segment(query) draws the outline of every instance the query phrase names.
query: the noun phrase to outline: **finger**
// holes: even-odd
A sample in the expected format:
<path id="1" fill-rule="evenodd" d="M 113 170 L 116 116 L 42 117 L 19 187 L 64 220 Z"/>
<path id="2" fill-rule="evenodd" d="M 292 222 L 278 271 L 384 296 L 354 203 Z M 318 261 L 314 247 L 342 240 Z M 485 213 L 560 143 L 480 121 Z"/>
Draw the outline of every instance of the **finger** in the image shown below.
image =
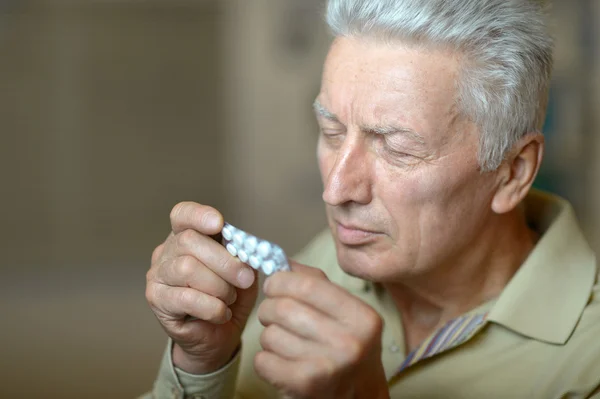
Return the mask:
<path id="1" fill-rule="evenodd" d="M 309 340 L 326 344 L 330 344 L 332 339 L 338 335 L 340 328 L 330 318 L 314 309 L 292 298 L 286 297 L 280 297 L 276 298 L 267 298 L 263 300 L 258 310 L 258 320 L 266 327 L 275 324 L 302 338 Z"/>
<path id="2" fill-rule="evenodd" d="M 154 288 L 155 292 L 151 295 L 152 299 L 151 304 L 156 307 L 162 312 L 174 318 L 184 318 L 188 315 L 196 318 L 202 320 L 217 324 L 222 324 L 230 320 L 232 315 L 231 310 L 226 306 L 224 302 L 210 295 L 203 293 L 191 288 L 175 287 L 156 284 Z"/>
<path id="3" fill-rule="evenodd" d="M 340 287 L 325 279 L 306 274 L 302 274 L 297 272 L 289 272 L 287 273 L 277 273 L 269 277 L 265 282 L 263 288 L 264 292 L 267 297 L 273 297 L 286 296 L 299 300 L 316 309 L 337 320 L 344 321 L 348 319 L 348 314 L 356 315 L 356 312 L 361 310 L 360 308 L 368 306 Z"/>
<path id="4" fill-rule="evenodd" d="M 255 275 L 251 267 L 241 262 L 238 258 L 231 256 L 223 246 L 210 238 L 201 234 L 194 230 L 189 229 L 179 233 L 172 238 L 169 249 L 170 253 L 170 257 L 175 258 L 181 256 L 193 256 L 217 275 L 228 283 L 240 288 L 245 289 L 251 286 L 255 280 Z M 168 281 L 177 279 L 178 277 L 171 274 L 166 278 L 165 283 L 171 285 Z"/>
<path id="5" fill-rule="evenodd" d="M 151 258 L 151 264 L 155 264 L 158 260 L 162 254 L 163 250 L 165 246 L 165 242 L 163 242 L 163 243 L 156 247 L 152 253 Z"/>
<path id="6" fill-rule="evenodd" d="M 325 280 L 328 280 L 328 278 L 324 272 L 320 269 L 302 264 L 294 260 L 290 259 L 289 258 L 289 262 L 291 270 L 300 274 L 313 276 L 313 277 Z"/>
<path id="7" fill-rule="evenodd" d="M 271 324 L 264 329 L 260 337 L 260 344 L 265 351 L 271 352 L 281 357 L 291 360 L 298 360 L 321 356 L 328 351 L 327 347 L 316 342 L 307 340 L 289 332 L 277 324 Z"/>
<path id="8" fill-rule="evenodd" d="M 203 205 L 193 202 L 181 202 L 172 209 L 170 216 L 172 231 L 176 234 L 185 230 L 190 229 L 195 230 L 203 234 L 210 235 L 218 234 L 223 229 L 223 218 L 220 212 L 209 206 Z"/>
<path id="9" fill-rule="evenodd" d="M 278 356 L 272 352 L 263 351 L 256 354 L 254 360 L 254 367 L 257 374 L 263 379 L 285 394 L 290 395 L 295 398 L 315 398 L 317 393 L 324 394 L 323 389 L 327 389 L 327 382 L 330 381 L 334 371 L 333 367 L 326 358 L 312 359 L 309 361 L 291 361 Z"/>
<path id="10" fill-rule="evenodd" d="M 157 273 L 157 278 L 162 282 L 171 286 L 185 287 L 189 287 L 220 299 L 228 305 L 234 304 L 237 296 L 236 289 L 199 261 L 195 257 L 188 255 L 178 257 L 173 261 L 160 268 Z"/>

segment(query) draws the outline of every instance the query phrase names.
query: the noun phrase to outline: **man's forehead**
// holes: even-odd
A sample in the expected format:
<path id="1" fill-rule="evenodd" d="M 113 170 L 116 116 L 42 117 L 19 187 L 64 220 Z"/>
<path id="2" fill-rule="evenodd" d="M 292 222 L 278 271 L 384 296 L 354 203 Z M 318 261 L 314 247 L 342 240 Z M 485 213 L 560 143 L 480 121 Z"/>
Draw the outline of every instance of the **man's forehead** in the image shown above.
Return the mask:
<path id="1" fill-rule="evenodd" d="M 385 46 L 353 39 L 337 39 L 327 59 L 322 82 L 321 92 L 315 105 L 315 109 L 319 115 L 329 120 L 336 120 L 346 124 L 350 123 L 374 126 L 406 127 L 425 136 L 441 129 L 446 130 L 456 114 L 457 87 L 456 82 L 456 63 L 443 52 L 428 52 L 400 46 Z"/>

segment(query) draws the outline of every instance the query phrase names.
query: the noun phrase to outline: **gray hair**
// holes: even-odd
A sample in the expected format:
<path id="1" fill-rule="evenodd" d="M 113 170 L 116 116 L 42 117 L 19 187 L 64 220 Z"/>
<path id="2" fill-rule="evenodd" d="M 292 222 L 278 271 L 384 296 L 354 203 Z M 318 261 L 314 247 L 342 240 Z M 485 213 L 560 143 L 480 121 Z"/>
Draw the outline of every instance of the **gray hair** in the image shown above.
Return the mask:
<path id="1" fill-rule="evenodd" d="M 525 0 L 329 0 L 327 8 L 327 23 L 335 36 L 371 37 L 389 42 L 397 41 L 452 50 L 463 56 L 461 75 L 457 83 L 458 94 L 457 103 L 462 113 L 480 128 L 480 141 L 478 157 L 482 171 L 491 171 L 497 169 L 510 149 L 521 137 L 530 132 L 541 132 L 545 117 L 553 58 L 553 42 L 545 23 L 545 14 L 541 1 Z"/>

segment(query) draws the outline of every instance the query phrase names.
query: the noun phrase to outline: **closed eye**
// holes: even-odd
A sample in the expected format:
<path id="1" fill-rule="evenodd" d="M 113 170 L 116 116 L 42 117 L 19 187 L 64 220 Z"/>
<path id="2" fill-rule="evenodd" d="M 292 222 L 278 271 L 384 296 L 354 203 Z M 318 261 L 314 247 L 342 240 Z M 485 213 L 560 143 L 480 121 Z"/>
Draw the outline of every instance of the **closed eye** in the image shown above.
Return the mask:
<path id="1" fill-rule="evenodd" d="M 320 128 L 320 135 L 321 139 L 325 145 L 333 149 L 339 148 L 342 144 L 344 140 L 346 135 L 346 131 L 342 129 L 336 129 Z"/>

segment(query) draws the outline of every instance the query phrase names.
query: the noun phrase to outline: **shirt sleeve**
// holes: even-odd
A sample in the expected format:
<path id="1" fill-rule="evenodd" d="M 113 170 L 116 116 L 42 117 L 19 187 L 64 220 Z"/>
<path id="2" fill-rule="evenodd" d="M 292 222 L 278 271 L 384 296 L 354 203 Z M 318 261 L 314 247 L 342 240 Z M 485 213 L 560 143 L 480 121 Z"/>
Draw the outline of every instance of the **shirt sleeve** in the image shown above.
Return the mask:
<path id="1" fill-rule="evenodd" d="M 169 339 L 152 392 L 151 398 L 160 399 L 233 399 L 235 396 L 236 381 L 239 367 L 241 350 L 239 350 L 229 363 L 220 369 L 212 373 L 201 375 L 193 375 L 174 367 L 171 356 L 172 352 L 173 342 Z"/>

